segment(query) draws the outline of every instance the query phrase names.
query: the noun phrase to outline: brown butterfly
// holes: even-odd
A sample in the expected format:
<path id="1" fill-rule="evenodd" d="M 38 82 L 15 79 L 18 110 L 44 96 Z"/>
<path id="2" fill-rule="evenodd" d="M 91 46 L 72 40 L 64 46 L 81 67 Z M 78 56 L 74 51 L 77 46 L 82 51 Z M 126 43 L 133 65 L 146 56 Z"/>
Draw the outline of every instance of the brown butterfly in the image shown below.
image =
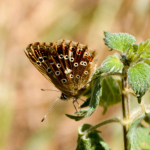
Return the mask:
<path id="1" fill-rule="evenodd" d="M 54 43 L 44 43 L 46 42 L 41 43 L 37 42 L 35 43 L 29 44 L 25 50 L 25 53 L 31 62 L 44 76 L 49 81 L 54 84 L 56 88 L 60 90 L 62 93 L 60 97 L 61 100 L 67 100 L 71 98 L 73 99 L 73 103 L 77 101 L 77 100 L 86 90 L 88 85 L 87 85 L 90 80 L 92 75 L 96 68 L 96 64 L 93 60 L 95 56 L 95 51 L 93 51 L 89 50 L 87 45 L 80 44 L 80 43 L 68 40 L 59 40 Z M 45 119 L 43 117 L 42 121 Z"/>

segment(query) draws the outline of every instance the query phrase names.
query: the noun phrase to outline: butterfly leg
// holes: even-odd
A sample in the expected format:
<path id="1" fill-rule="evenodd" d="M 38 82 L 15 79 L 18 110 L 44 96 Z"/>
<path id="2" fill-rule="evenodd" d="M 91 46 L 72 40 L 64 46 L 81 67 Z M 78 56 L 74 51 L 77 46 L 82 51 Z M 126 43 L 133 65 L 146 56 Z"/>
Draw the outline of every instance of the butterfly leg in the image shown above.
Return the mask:
<path id="1" fill-rule="evenodd" d="M 77 113 L 78 111 L 76 107 L 75 103 L 75 101 L 78 105 L 80 109 L 80 104 L 78 102 L 76 97 L 73 97 L 73 105 Z"/>

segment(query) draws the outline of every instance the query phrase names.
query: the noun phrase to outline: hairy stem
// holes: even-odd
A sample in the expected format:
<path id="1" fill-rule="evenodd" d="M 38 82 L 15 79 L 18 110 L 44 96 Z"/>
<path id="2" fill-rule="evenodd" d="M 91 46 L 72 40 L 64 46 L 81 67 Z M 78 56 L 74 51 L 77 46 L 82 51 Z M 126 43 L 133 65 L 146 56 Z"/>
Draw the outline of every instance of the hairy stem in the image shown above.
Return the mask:
<path id="1" fill-rule="evenodd" d="M 88 133 L 94 130 L 99 127 L 109 123 L 113 123 L 116 122 L 121 123 L 121 120 L 118 118 L 111 118 L 113 119 L 109 119 L 99 123 L 92 127 L 88 130 L 87 129 L 87 133 Z"/>
<path id="2" fill-rule="evenodd" d="M 122 108 L 123 118 L 125 122 L 129 122 L 130 116 L 129 112 L 130 108 L 130 102 L 129 104 L 128 94 L 125 92 L 126 93 L 122 93 Z M 128 123 L 127 123 L 123 125 L 124 142 L 124 146 L 125 148 L 123 149 L 127 150 L 127 145 L 128 145 L 127 141 L 128 143 L 127 139 L 128 125 Z M 122 77 L 122 90 L 124 91 L 126 89 L 128 89 L 127 77 L 126 75 L 123 79 Z M 126 69 L 123 69 L 123 74 L 127 74 L 127 73 Z"/>

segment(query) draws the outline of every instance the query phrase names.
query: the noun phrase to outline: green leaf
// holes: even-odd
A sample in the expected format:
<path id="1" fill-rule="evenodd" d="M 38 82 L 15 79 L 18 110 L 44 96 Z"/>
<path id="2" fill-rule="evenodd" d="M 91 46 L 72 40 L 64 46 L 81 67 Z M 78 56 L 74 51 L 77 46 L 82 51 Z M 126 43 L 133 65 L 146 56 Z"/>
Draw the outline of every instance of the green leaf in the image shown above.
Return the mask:
<path id="1" fill-rule="evenodd" d="M 132 47 L 133 52 L 137 52 L 138 51 L 139 45 L 137 44 L 133 44 Z"/>
<path id="2" fill-rule="evenodd" d="M 101 73 L 108 73 L 121 72 L 123 67 L 123 64 L 122 63 L 117 57 L 113 56 L 108 56 L 106 60 L 102 63 L 101 68 Z"/>
<path id="3" fill-rule="evenodd" d="M 141 62 L 139 63 L 134 66 L 129 68 L 128 73 L 128 82 L 131 86 L 138 98 L 139 103 L 141 102 L 141 98 L 145 93 L 148 89 L 150 84 L 150 66 L 143 62 Z"/>
<path id="4" fill-rule="evenodd" d="M 150 128 L 143 127 L 140 123 L 143 118 L 144 117 L 137 119 L 134 123 L 133 122 L 129 128 L 127 135 L 128 143 L 129 141 L 128 148 L 128 149 L 133 150 L 149 150 L 150 148 Z"/>
<path id="5" fill-rule="evenodd" d="M 146 123 L 147 122 L 150 126 L 150 114 L 147 114 L 144 119 Z"/>
<path id="6" fill-rule="evenodd" d="M 77 146 L 76 150 L 110 150 L 110 149 L 105 141 L 100 137 L 98 133 L 100 131 L 96 130 L 95 130 L 91 132 L 87 133 L 86 131 L 92 127 L 90 124 L 84 124 L 80 126 L 78 130 L 78 137 Z"/>
<path id="7" fill-rule="evenodd" d="M 104 33 L 105 37 L 104 39 L 105 43 L 109 48 L 118 50 L 124 52 L 130 48 L 132 44 L 136 41 L 135 37 L 126 33 L 118 33 L 120 34 L 114 33 L 110 33 L 105 31 Z"/>
<path id="8" fill-rule="evenodd" d="M 102 89 L 102 93 L 100 98 L 100 102 L 99 104 L 104 107 L 104 113 L 105 113 L 108 107 L 116 104 L 120 102 L 122 98 L 121 95 L 121 78 L 118 76 L 107 76 L 109 77 L 105 77 L 102 81 L 101 83 Z"/>
<path id="9" fill-rule="evenodd" d="M 138 47 L 138 53 L 142 53 L 143 52 L 147 53 L 150 52 L 150 39 L 149 39 L 145 42 L 141 42 Z"/>
<path id="10" fill-rule="evenodd" d="M 92 97 L 87 98 L 86 101 L 79 107 L 81 108 L 89 106 L 91 98 Z"/>
<path id="11" fill-rule="evenodd" d="M 150 67 L 150 58 L 148 58 L 144 60 L 144 63 L 148 64 Z"/>
<path id="12" fill-rule="evenodd" d="M 89 107 L 85 109 L 83 109 L 79 112 L 77 114 L 81 116 L 75 116 L 67 114 L 65 115 L 68 116 L 70 118 L 75 120 L 78 121 L 86 117 L 88 117 L 93 114 L 96 109 L 99 105 L 99 103 L 101 92 L 100 90 L 101 88 L 100 82 L 101 78 L 99 77 L 95 79 L 91 82 L 91 85 L 92 93 L 90 97 L 91 97 L 89 105 Z"/>

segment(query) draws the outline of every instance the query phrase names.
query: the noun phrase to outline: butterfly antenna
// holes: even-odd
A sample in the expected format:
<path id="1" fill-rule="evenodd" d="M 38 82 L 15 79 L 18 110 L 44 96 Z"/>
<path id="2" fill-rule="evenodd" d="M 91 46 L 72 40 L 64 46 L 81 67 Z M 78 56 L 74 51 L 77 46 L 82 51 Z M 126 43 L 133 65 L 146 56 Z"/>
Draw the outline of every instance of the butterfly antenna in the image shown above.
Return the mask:
<path id="1" fill-rule="evenodd" d="M 52 91 L 61 92 L 61 91 L 48 89 L 40 89 L 43 91 Z"/>
<path id="2" fill-rule="evenodd" d="M 52 104 L 48 110 L 46 114 L 41 121 L 42 123 L 44 121 L 47 116 L 49 112 L 53 106 L 60 98 L 59 96 Z"/>

